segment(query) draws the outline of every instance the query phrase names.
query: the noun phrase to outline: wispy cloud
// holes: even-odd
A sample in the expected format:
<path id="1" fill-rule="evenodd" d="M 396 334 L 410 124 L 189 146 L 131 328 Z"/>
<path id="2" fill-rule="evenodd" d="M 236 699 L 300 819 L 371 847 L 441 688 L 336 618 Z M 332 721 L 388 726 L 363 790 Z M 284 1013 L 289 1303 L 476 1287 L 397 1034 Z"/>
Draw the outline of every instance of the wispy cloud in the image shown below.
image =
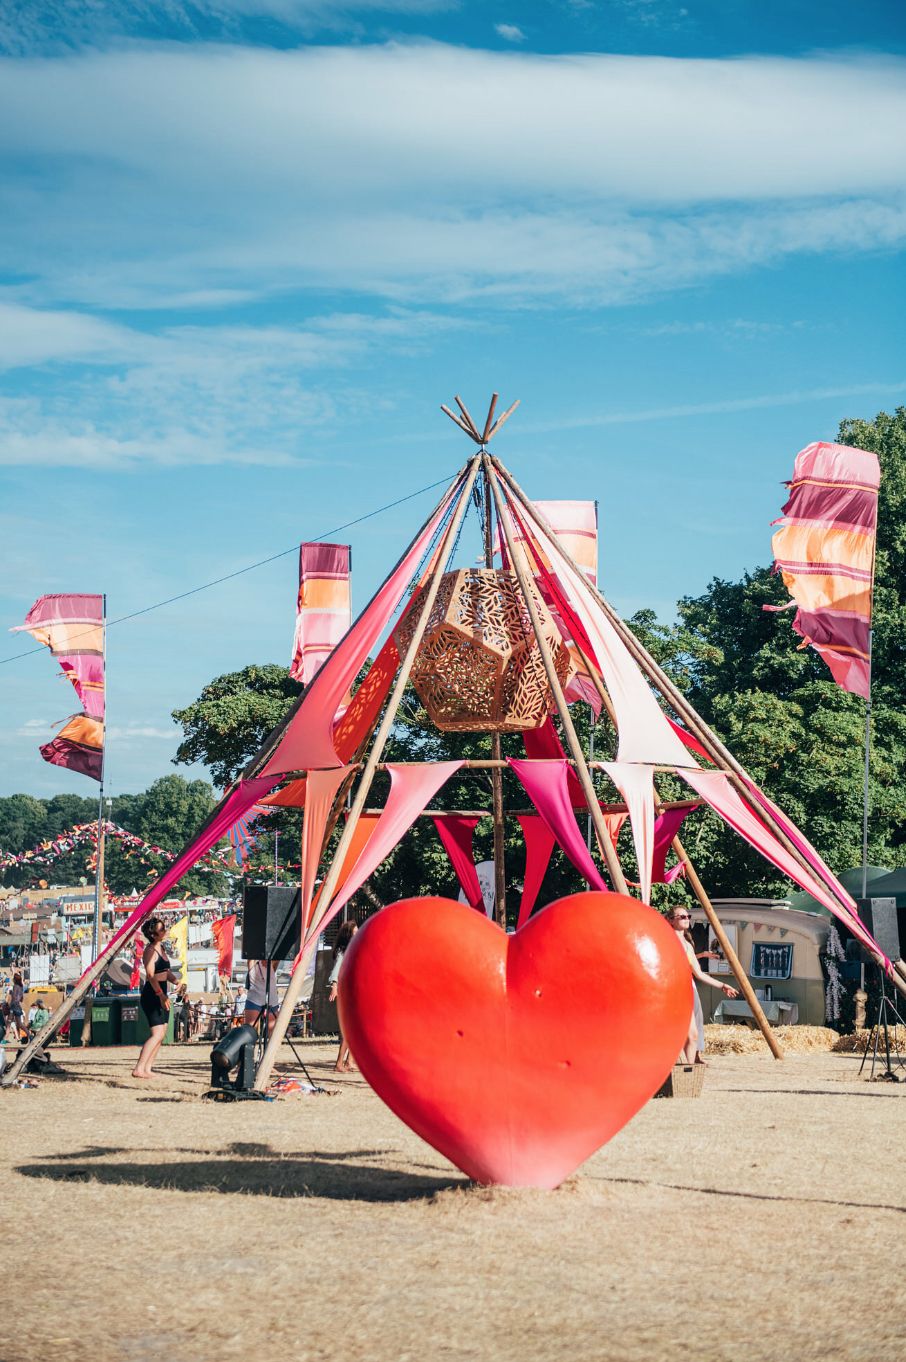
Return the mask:
<path id="1" fill-rule="evenodd" d="M 817 388 L 685 404 L 621 411 L 573 414 L 555 422 L 523 422 L 526 432 L 545 433 L 556 430 L 578 429 L 661 421 L 796 405 L 841 398 L 897 395 L 898 399 L 906 395 L 906 377 L 899 380 Z"/>
<path id="2" fill-rule="evenodd" d="M 310 466 L 322 460 L 312 450 L 311 438 L 336 420 L 338 398 L 354 409 L 358 399 L 340 374 L 375 347 L 404 353 L 428 336 L 459 328 L 461 321 L 428 311 L 392 309 L 381 315 L 331 313 L 310 318 L 305 326 L 187 325 L 149 331 L 110 322 L 83 312 L 36 309 L 0 301 L 0 369 L 44 368 L 47 381 L 24 394 L 0 397 L 0 466 L 69 467 L 127 471 L 148 463 L 164 466 L 242 464 Z M 330 385 L 318 376 L 332 374 Z"/>
<path id="3" fill-rule="evenodd" d="M 781 260 L 790 254 L 896 249 L 906 237 L 906 185 L 898 132 L 906 120 L 906 61 L 879 58 L 691 60 L 598 56 L 541 57 L 523 52 L 482 52 L 424 44 L 285 50 L 167 45 L 0 63 L 0 152 L 9 165 L 0 193 L 7 251 L 23 281 L 14 300 L 58 307 L 62 301 L 96 308 L 216 305 L 252 295 L 329 287 L 431 305 L 481 299 L 521 305 L 553 299 L 607 303 Z"/>
<path id="4" fill-rule="evenodd" d="M 498 35 L 506 41 L 514 43 L 520 43 L 525 41 L 525 34 L 521 28 L 514 24 L 508 23 L 496 23 L 495 30 Z"/>

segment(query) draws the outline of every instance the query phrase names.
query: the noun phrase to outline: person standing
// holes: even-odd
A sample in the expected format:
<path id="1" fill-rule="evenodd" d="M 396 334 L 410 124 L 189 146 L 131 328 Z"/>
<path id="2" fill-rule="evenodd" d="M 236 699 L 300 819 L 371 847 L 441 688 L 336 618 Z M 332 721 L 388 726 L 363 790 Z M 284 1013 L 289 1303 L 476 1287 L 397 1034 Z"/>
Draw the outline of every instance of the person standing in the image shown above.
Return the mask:
<path id="1" fill-rule="evenodd" d="M 267 1009 L 267 1032 L 268 1038 L 273 1030 L 279 1006 L 276 978 L 277 961 L 252 960 L 248 962 L 248 990 L 243 1019 L 245 1024 L 257 1026 L 262 1010 Z"/>
<path id="2" fill-rule="evenodd" d="M 150 1027 L 150 1035 L 143 1045 L 132 1076 L 143 1079 L 151 1078 L 154 1062 L 167 1030 L 170 1005 L 167 995 L 167 982 L 177 982 L 177 976 L 171 971 L 170 962 L 163 949 L 163 943 L 168 930 L 163 918 L 153 917 L 142 925 L 142 932 L 148 943 L 143 952 L 142 960 L 146 978 L 140 996 L 140 1004 Z"/>
<path id="3" fill-rule="evenodd" d="M 11 1022 L 15 1026 L 17 1039 L 26 1040 L 30 1037 L 24 1014 L 24 1000 L 25 992 L 21 974 L 17 969 L 13 975 L 13 981 L 9 996 L 9 1006 Z"/>
<path id="4" fill-rule="evenodd" d="M 705 973 L 700 966 L 691 939 L 691 915 L 688 909 L 681 905 L 674 905 L 667 909 L 667 920 L 676 933 L 690 966 L 693 1002 L 688 1034 L 679 1058 L 680 1063 L 705 1063 L 701 1053 L 704 1047 L 704 1023 L 702 1006 L 695 980 L 705 983 L 722 991 L 727 998 L 734 998 L 738 996 L 737 990 Z"/>
<path id="5" fill-rule="evenodd" d="M 340 926 L 333 952 L 333 965 L 328 980 L 328 1002 L 335 1002 L 338 996 L 340 970 L 345 952 L 358 929 L 358 923 L 349 919 Z M 347 1073 L 355 1068 L 349 1047 L 344 1038 L 338 1015 L 339 1049 L 334 1070 Z"/>

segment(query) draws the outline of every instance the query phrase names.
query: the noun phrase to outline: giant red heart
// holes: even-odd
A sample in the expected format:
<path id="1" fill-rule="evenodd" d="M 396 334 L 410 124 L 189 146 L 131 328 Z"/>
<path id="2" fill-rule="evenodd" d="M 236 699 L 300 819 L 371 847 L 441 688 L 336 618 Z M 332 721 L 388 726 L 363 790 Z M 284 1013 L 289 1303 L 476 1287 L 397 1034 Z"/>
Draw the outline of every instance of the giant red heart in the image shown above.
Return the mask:
<path id="1" fill-rule="evenodd" d="M 439 897 L 400 901 L 375 915 L 354 938 L 343 960 L 339 992 L 341 1024 L 356 1060 L 372 1088 L 405 1123 L 477 1182 L 553 1188 L 612 1137 L 658 1089 L 675 1061 L 687 1033 L 691 1007 L 689 966 L 674 932 L 655 910 L 627 896 L 589 891 L 548 905 L 512 937 L 473 909 Z"/>

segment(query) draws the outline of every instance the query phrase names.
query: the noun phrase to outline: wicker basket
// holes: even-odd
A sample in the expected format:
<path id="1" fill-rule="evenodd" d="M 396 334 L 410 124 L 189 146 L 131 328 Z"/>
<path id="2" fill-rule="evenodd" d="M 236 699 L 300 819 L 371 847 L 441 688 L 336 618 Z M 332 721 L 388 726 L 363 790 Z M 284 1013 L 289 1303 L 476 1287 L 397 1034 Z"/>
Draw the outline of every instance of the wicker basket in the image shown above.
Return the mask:
<path id="1" fill-rule="evenodd" d="M 655 1093 L 655 1097 L 671 1097 L 694 1098 L 700 1097 L 703 1085 L 705 1065 L 700 1064 L 676 1064 L 659 1090 Z"/>

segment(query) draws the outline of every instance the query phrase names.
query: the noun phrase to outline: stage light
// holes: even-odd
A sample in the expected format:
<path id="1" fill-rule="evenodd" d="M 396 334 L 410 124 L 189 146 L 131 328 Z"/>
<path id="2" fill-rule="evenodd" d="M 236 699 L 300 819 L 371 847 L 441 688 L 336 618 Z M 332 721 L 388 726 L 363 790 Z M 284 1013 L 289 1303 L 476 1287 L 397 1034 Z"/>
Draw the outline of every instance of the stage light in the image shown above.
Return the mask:
<path id="1" fill-rule="evenodd" d="M 244 1024 L 229 1031 L 211 1050 L 211 1087 L 222 1091 L 247 1092 L 253 1087 L 255 1073 L 255 1049 L 257 1034 L 253 1026 Z M 230 1072 L 239 1066 L 235 1079 L 230 1080 Z"/>

